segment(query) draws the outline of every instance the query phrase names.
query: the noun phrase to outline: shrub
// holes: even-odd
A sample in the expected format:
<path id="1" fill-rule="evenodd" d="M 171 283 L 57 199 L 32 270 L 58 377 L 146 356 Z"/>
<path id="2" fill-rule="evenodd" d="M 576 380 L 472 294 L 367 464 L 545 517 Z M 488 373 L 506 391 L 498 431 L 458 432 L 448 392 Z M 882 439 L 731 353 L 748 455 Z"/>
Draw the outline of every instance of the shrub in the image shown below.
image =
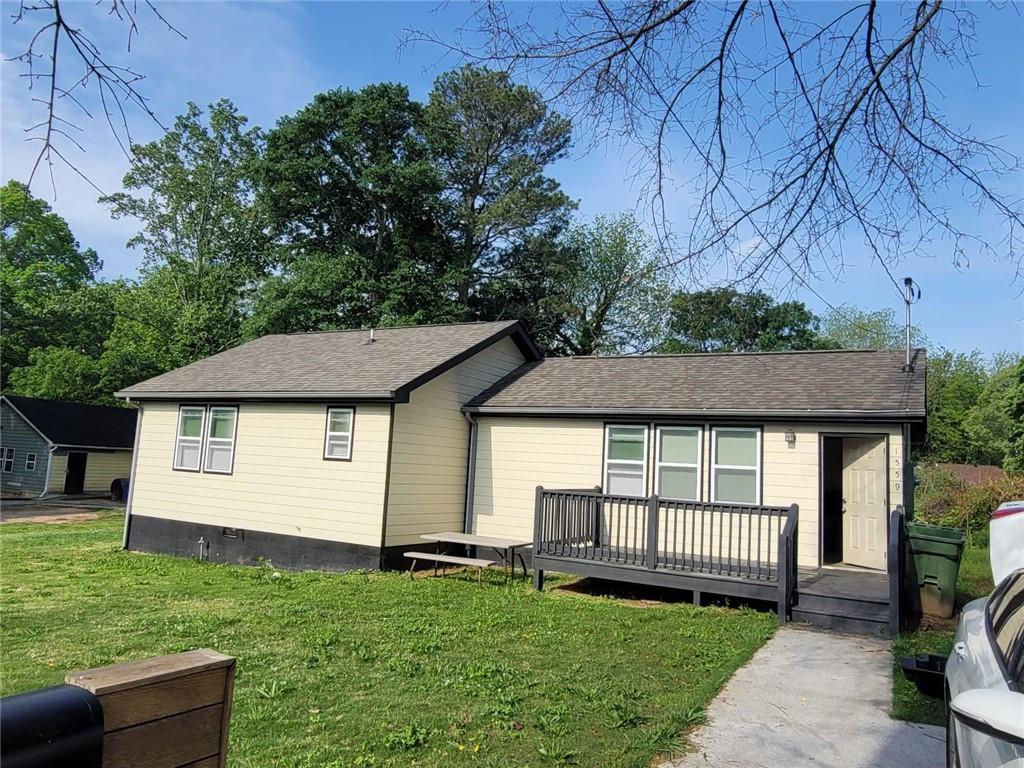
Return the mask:
<path id="1" fill-rule="evenodd" d="M 948 472 L 931 467 L 919 469 L 918 482 L 915 492 L 915 518 L 919 521 L 961 528 L 970 540 L 978 537 L 982 542 L 987 538 L 989 520 L 992 512 L 1003 502 L 1024 499 L 1024 474 L 1010 474 L 1004 479 L 971 486 Z"/>

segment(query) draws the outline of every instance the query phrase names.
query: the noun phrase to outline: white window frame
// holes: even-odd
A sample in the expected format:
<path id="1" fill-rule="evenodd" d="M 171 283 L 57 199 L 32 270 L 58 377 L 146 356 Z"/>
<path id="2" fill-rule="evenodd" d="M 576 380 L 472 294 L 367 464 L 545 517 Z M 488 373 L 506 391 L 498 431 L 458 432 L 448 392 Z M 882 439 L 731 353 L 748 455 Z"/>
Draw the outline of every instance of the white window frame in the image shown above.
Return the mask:
<path id="1" fill-rule="evenodd" d="M 762 494 L 761 482 L 762 464 L 762 453 L 761 449 L 763 437 L 762 427 L 711 427 L 711 456 L 710 495 L 712 503 L 730 504 L 748 506 L 744 502 L 720 501 L 717 497 L 717 487 L 716 478 L 718 469 L 748 470 L 752 467 L 745 465 L 721 465 L 717 463 L 717 433 L 722 432 L 755 432 L 755 464 L 753 468 L 755 472 L 755 500 L 750 506 L 760 506 Z"/>
<path id="2" fill-rule="evenodd" d="M 209 405 L 204 418 L 203 441 L 201 450 L 203 473 L 230 475 L 233 473 L 233 466 L 239 414 L 238 406 Z M 228 438 L 215 438 L 210 435 L 214 420 L 213 415 L 215 411 L 229 411 L 233 413 L 233 423 L 232 436 Z M 209 465 L 209 448 L 212 443 L 221 446 L 227 444 L 230 448 L 230 464 L 227 470 L 211 469 Z"/>
<path id="3" fill-rule="evenodd" d="M 350 406 L 333 406 L 326 409 L 325 434 L 323 452 L 323 459 L 333 461 L 351 461 L 353 450 L 354 434 L 355 408 Z M 347 432 L 330 432 L 332 414 L 346 411 L 349 415 L 349 428 Z M 328 454 L 331 437 L 347 436 L 348 452 L 343 456 Z"/>
<path id="4" fill-rule="evenodd" d="M 13 447 L 3 447 L 2 468 L 3 473 L 10 473 L 14 471 L 14 464 L 16 456 L 16 449 Z"/>
<path id="5" fill-rule="evenodd" d="M 202 472 L 205 455 L 204 447 L 207 424 L 207 407 L 203 405 L 179 405 L 172 461 L 172 468 L 177 471 L 196 472 Z M 202 419 L 199 438 L 183 437 L 181 433 L 183 416 L 186 411 L 202 411 Z M 198 440 L 199 452 L 199 461 L 196 467 L 183 466 L 178 464 L 179 448 L 182 441 L 194 442 Z"/>
<path id="6" fill-rule="evenodd" d="M 689 468 L 696 468 L 696 498 L 688 499 L 676 499 L 670 496 L 671 500 L 701 502 L 703 495 L 703 478 L 702 463 L 704 447 L 704 430 L 702 426 L 696 425 L 657 425 L 655 429 L 655 456 L 654 479 L 654 493 L 660 496 L 660 471 L 662 467 Z M 690 432 L 697 431 L 697 463 L 663 462 L 660 455 L 661 435 L 662 431 L 681 431 Z"/>
<path id="7" fill-rule="evenodd" d="M 25 471 L 30 472 L 34 472 L 36 468 L 37 458 L 37 454 L 33 452 L 26 453 L 25 467 Z"/>
<path id="8" fill-rule="evenodd" d="M 611 439 L 611 430 L 618 428 L 643 429 L 643 455 L 642 461 L 618 459 L 611 460 L 611 463 L 640 465 L 642 473 L 643 493 L 638 498 L 643 498 L 647 496 L 648 482 L 648 462 L 650 429 L 648 424 L 611 423 L 605 425 L 603 467 L 603 488 L 605 493 L 610 493 L 609 482 L 609 462 Z"/>

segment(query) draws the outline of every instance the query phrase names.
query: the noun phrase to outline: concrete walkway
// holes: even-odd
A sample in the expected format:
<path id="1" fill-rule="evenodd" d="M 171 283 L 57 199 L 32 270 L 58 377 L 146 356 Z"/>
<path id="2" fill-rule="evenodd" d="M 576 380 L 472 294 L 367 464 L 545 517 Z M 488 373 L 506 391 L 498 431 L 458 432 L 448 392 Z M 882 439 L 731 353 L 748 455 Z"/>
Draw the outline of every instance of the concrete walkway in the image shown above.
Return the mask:
<path id="1" fill-rule="evenodd" d="M 696 751 L 665 764 L 661 768 L 800 768 L 808 765 L 817 768 L 933 768 L 944 765 L 944 728 L 914 725 L 890 719 L 892 659 L 889 643 L 881 639 L 840 635 L 784 626 L 754 657 L 750 663 L 738 671 L 709 707 L 709 722 L 690 736 Z"/>

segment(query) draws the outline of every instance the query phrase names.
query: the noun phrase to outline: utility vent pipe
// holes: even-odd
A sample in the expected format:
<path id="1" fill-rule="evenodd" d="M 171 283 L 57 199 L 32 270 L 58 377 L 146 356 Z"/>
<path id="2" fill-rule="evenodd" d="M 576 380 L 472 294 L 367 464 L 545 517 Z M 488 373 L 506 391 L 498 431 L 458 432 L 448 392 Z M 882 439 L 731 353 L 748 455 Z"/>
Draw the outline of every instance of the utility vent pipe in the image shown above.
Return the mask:
<path id="1" fill-rule="evenodd" d="M 370 328 L 369 331 L 369 338 L 367 344 L 371 344 L 375 342 L 374 332 L 374 328 Z"/>
<path id="2" fill-rule="evenodd" d="M 904 285 L 905 319 L 905 363 L 902 369 L 906 372 L 912 372 L 914 369 L 914 363 L 912 355 L 911 305 L 921 298 L 921 293 L 920 288 L 916 285 L 911 277 L 905 277 L 903 281 Z"/>

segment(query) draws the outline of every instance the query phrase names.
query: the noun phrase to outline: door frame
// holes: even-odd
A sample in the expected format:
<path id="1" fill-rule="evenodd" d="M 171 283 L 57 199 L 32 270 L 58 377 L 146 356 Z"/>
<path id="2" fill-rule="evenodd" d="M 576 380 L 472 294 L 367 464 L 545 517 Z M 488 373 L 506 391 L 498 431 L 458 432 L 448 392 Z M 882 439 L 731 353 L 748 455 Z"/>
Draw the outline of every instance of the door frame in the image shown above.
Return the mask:
<path id="1" fill-rule="evenodd" d="M 89 455 L 87 451 L 68 451 L 66 455 L 65 472 L 65 476 L 64 483 L 61 491 L 65 494 L 80 494 L 85 492 L 85 479 Z M 76 454 L 84 456 L 82 472 L 82 485 L 81 490 L 73 492 L 68 492 L 68 479 L 70 475 L 71 463 L 71 455 Z"/>
<path id="2" fill-rule="evenodd" d="M 887 432 L 865 431 L 861 430 L 846 432 L 829 430 L 818 432 L 818 537 L 817 568 L 823 568 L 825 515 L 824 504 L 824 438 L 883 438 L 885 472 L 884 477 L 884 505 L 886 520 L 885 530 L 888 544 L 888 517 L 891 510 L 890 467 L 890 439 L 891 435 Z"/>

